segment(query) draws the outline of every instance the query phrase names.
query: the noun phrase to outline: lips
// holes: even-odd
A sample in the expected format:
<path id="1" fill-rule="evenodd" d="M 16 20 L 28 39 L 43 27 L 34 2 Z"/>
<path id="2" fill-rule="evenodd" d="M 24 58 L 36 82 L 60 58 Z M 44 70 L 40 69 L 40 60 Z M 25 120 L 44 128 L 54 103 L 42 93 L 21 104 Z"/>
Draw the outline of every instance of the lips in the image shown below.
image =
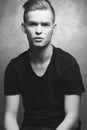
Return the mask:
<path id="1" fill-rule="evenodd" d="M 40 42 L 44 39 L 41 37 L 36 37 L 33 39 L 37 42 Z"/>
<path id="2" fill-rule="evenodd" d="M 40 37 L 36 37 L 33 39 L 38 40 L 42 40 L 44 38 Z"/>

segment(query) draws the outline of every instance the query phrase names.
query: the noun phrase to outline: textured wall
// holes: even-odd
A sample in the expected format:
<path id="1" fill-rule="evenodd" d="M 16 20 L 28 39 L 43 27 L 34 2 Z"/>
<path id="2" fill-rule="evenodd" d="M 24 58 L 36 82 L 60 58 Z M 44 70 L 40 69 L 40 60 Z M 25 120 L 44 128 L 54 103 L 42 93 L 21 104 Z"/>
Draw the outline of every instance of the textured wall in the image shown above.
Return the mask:
<path id="1" fill-rule="evenodd" d="M 65 50 L 69 52 L 74 56 L 75 56 L 80 66 L 83 79 L 86 90 L 87 88 L 87 42 L 87 0 L 50 0 L 53 4 L 54 7 L 56 11 L 56 17 L 57 27 L 54 34 L 52 41 L 53 44 L 55 44 L 55 46 L 60 47 Z M 22 32 L 21 30 L 22 14 L 23 12 L 22 5 L 25 0 L 0 0 L 0 130 L 4 129 L 3 128 L 3 124 L 4 104 L 3 87 L 3 83 L 4 73 L 5 69 L 10 59 L 16 56 L 28 48 L 28 43 L 26 37 Z M 87 126 L 87 102 L 87 95 L 86 93 L 82 95 L 81 112 L 81 119 L 83 123 L 82 124 L 82 130 L 86 130 Z"/>

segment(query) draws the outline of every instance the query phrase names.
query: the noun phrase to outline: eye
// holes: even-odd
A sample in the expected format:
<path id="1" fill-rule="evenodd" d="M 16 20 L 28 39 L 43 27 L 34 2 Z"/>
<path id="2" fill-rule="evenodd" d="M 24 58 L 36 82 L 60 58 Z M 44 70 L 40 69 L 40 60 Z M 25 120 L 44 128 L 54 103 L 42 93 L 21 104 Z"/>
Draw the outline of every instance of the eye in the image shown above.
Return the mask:
<path id="1" fill-rule="evenodd" d="M 50 23 L 42 23 L 41 25 L 45 27 L 51 26 L 50 25 Z"/>
<path id="2" fill-rule="evenodd" d="M 28 22 L 28 26 L 37 26 L 37 23 L 33 22 Z"/>

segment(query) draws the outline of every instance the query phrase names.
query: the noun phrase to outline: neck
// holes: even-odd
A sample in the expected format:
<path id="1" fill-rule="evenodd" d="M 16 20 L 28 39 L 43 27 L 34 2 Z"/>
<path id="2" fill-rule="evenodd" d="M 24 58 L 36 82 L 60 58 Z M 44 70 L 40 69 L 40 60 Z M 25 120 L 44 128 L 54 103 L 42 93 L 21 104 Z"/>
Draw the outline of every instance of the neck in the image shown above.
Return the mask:
<path id="1" fill-rule="evenodd" d="M 47 61 L 51 58 L 53 50 L 53 48 L 51 44 L 46 47 L 44 48 L 33 47 L 35 48 L 30 48 L 29 54 L 31 62 L 36 63 L 36 64 L 39 63 L 41 64 Z"/>

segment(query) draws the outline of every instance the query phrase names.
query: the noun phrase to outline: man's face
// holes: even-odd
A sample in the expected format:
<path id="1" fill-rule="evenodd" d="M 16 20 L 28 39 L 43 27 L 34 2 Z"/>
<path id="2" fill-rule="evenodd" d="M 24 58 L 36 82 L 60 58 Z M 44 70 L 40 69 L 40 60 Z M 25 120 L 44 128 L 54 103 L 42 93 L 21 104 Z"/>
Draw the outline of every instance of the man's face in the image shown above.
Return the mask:
<path id="1" fill-rule="evenodd" d="M 34 11 L 30 11 L 27 15 L 27 21 L 25 25 L 25 31 L 27 35 L 27 37 L 29 41 L 30 46 L 43 47 L 50 44 L 51 39 L 53 32 L 54 26 L 55 26 L 53 22 L 53 16 L 51 11 L 49 10 L 38 10 Z"/>

